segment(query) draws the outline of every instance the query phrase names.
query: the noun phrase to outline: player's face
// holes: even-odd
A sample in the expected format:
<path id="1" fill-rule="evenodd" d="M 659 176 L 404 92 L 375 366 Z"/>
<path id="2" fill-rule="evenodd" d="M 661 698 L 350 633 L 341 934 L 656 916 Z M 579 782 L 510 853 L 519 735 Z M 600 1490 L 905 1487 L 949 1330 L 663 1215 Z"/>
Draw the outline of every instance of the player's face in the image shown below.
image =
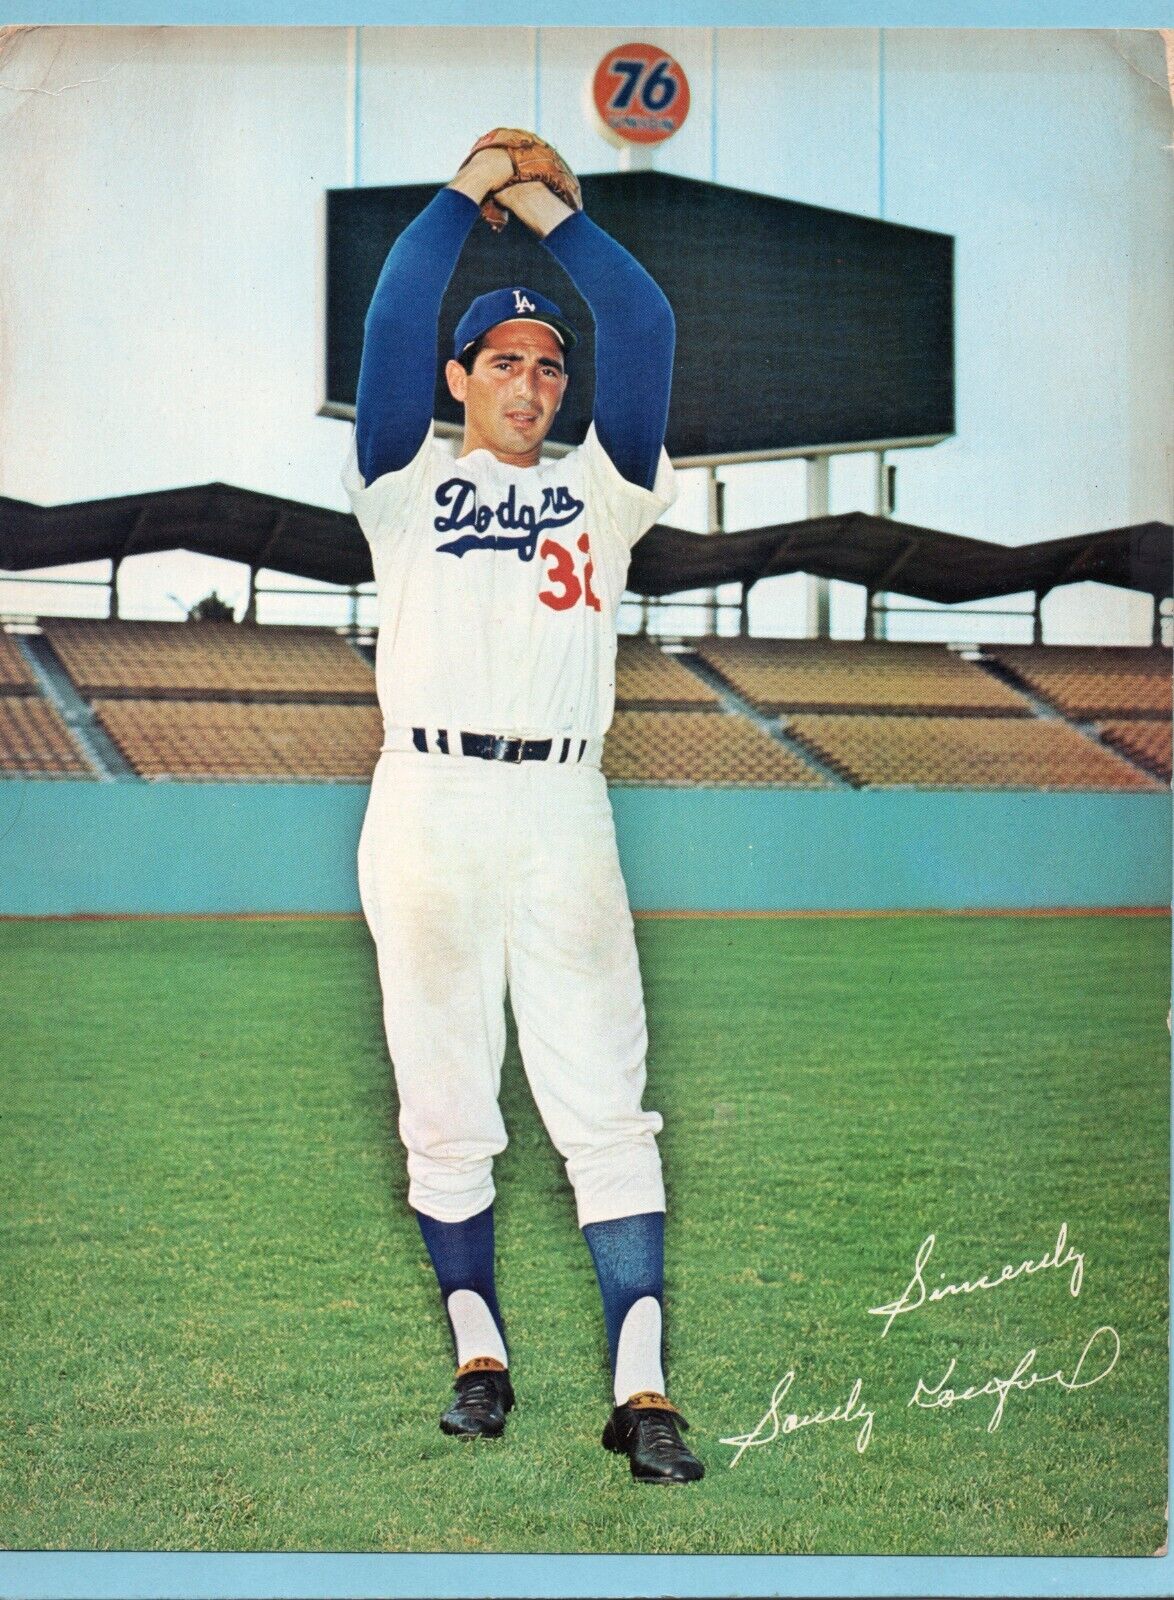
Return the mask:
<path id="1" fill-rule="evenodd" d="M 451 394 L 465 407 L 465 430 L 461 455 L 483 447 L 503 462 L 526 467 L 535 463 L 561 404 L 567 383 L 562 347 L 555 333 L 545 324 L 522 320 L 499 324 L 488 332 L 470 374 L 456 361 L 450 361 L 445 370 Z"/>

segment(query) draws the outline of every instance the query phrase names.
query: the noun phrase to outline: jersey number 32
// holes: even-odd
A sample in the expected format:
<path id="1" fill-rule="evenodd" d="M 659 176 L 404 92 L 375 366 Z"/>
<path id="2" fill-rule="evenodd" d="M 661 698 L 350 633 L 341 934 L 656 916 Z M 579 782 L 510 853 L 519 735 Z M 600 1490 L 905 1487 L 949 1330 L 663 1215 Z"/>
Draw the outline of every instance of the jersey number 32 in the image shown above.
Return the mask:
<path id="1" fill-rule="evenodd" d="M 549 563 L 543 576 L 550 587 L 539 590 L 538 599 L 555 611 L 568 610 L 582 599 L 589 608 L 597 611 L 601 609 L 600 602 L 592 587 L 593 564 L 590 559 L 589 535 L 583 532 L 577 542 L 577 549 L 587 558 L 583 566 L 581 579 L 576 569 L 574 559 L 566 547 L 549 537 L 544 539 L 539 549 L 539 556 Z"/>

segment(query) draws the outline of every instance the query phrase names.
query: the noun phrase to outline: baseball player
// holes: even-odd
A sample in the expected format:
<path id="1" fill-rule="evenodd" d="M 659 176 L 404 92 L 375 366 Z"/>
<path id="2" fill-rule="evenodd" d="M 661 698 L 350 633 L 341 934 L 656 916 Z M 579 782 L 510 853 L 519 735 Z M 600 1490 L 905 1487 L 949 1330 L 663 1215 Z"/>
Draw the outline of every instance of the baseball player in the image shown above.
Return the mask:
<path id="1" fill-rule="evenodd" d="M 393 245 L 367 313 L 353 440 L 343 482 L 371 548 L 379 599 L 377 687 L 386 730 L 359 845 L 360 895 L 377 954 L 413 1206 L 438 1279 L 457 1354 L 455 1397 L 439 1426 L 455 1437 L 499 1436 L 514 1402 L 505 1332 L 494 1284 L 493 1159 L 508 1142 L 498 1104 L 508 988 L 527 1079 L 548 1133 L 563 1158 L 602 1294 L 616 1401 L 602 1438 L 641 1481 L 676 1483 L 702 1478 L 704 1468 L 680 1438 L 686 1421 L 666 1396 L 662 1352 L 664 1190 L 656 1141 L 662 1118 L 642 1106 L 647 1038 L 637 954 L 599 754 L 614 706 L 615 621 L 633 545 L 674 499 L 672 470 L 663 450 L 675 332 L 669 302 L 635 260 L 582 212 L 578 182 L 550 146 L 519 130 L 493 130 Z M 577 335 L 552 300 L 513 283 L 476 299 L 461 317 L 444 377 L 465 418 L 456 458 L 432 438 L 438 314 L 448 281 L 479 211 L 498 229 L 512 213 L 541 239 L 589 304 L 597 329 L 594 419 L 582 445 L 556 461 L 540 453 L 563 398 Z"/>

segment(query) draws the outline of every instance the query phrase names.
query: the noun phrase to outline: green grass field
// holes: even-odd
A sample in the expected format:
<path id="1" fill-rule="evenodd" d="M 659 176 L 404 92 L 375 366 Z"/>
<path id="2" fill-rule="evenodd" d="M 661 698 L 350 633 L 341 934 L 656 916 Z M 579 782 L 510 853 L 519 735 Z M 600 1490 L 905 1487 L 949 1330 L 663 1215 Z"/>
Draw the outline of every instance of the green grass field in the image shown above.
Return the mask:
<path id="1" fill-rule="evenodd" d="M 641 1488 L 598 1441 L 611 1402 L 597 1289 L 559 1160 L 544 1137 L 512 1047 L 503 1092 L 512 1145 L 498 1163 L 499 1282 L 520 1402 L 503 1440 L 458 1444 L 436 1429 L 451 1381 L 451 1352 L 427 1258 L 409 1210 L 368 936 L 358 921 L 0 923 L 3 1006 L 0 1546 L 75 1549 L 1150 1554 L 1166 1536 L 1169 922 L 1164 918 L 867 918 L 654 920 L 638 924 L 652 1032 L 648 1103 L 666 1117 L 669 1370 L 709 1475 L 690 1489 Z M 1085 1263 L 1080 1296 L 1070 1294 L 1071 1268 L 1051 1268 L 900 1316 L 887 1335 L 869 1310 L 900 1295 L 925 1236 L 936 1234 L 928 1288 L 1045 1254 L 1064 1222 Z M 992 1394 L 932 1410 L 908 1405 L 918 1379 L 962 1390 L 1017 1371 L 1072 1374 L 1087 1339 L 1101 1325 L 1117 1330 L 1121 1358 L 1099 1384 L 1067 1391 L 1054 1381 L 1010 1392 L 996 1432 Z M 855 1378 L 875 1421 L 866 1451 L 856 1451 L 859 1420 L 812 1424 L 735 1456 L 722 1438 L 754 1431 L 788 1369 L 796 1374 L 779 1416 L 844 1406 Z"/>

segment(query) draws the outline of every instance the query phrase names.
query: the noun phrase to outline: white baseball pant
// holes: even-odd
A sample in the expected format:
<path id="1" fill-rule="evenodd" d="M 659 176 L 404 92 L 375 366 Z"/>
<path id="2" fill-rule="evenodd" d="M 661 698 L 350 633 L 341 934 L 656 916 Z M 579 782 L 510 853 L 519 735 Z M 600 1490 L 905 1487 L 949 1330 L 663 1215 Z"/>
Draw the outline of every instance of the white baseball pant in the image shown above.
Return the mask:
<path id="1" fill-rule="evenodd" d="M 359 881 L 363 909 L 377 949 L 386 1034 L 400 1102 L 399 1132 L 406 1149 L 411 1207 L 439 1220 L 456 1223 L 483 1210 L 493 1199 L 492 1161 L 508 1144 L 498 1102 L 505 1043 L 504 1000 L 510 994 L 524 1068 L 537 1107 L 574 1188 L 579 1225 L 665 1208 L 657 1142 L 663 1119 L 640 1106 L 646 1078 L 647 1031 L 635 940 L 604 777 L 597 767 L 534 761 L 516 764 L 440 754 L 384 750 L 376 768 L 359 846 Z"/>

